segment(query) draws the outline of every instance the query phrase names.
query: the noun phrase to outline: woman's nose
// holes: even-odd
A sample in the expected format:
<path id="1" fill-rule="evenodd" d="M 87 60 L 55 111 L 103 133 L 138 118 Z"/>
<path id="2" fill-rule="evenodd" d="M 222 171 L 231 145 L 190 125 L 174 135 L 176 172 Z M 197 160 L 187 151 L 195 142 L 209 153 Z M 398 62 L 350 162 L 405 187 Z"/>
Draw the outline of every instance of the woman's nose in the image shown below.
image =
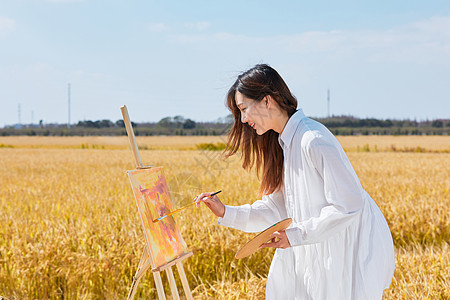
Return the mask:
<path id="1" fill-rule="evenodd" d="M 242 123 L 246 123 L 247 121 L 246 115 L 243 113 L 241 113 L 241 121 Z"/>

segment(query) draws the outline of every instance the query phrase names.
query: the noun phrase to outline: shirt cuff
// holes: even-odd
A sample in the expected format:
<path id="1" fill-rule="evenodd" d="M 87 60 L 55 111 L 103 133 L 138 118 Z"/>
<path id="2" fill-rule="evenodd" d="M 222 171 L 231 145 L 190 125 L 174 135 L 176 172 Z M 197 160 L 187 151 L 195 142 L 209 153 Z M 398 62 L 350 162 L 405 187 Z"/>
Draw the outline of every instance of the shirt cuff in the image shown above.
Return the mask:
<path id="1" fill-rule="evenodd" d="M 238 207 L 229 206 L 225 205 L 225 212 L 223 217 L 219 217 L 218 220 L 218 224 L 224 226 L 229 227 L 233 227 L 236 219 L 238 208 Z"/>
<path id="2" fill-rule="evenodd" d="M 302 245 L 304 240 L 302 230 L 298 227 L 293 227 L 285 230 L 286 234 L 287 237 L 289 242 L 292 247 Z"/>

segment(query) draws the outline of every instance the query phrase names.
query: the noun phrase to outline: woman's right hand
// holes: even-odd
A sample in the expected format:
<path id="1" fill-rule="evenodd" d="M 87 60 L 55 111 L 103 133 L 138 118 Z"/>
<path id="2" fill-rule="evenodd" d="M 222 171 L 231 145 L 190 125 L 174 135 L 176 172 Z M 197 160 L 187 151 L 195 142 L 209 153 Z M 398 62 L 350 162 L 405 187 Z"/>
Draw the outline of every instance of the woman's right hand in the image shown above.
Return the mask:
<path id="1" fill-rule="evenodd" d="M 198 208 L 201 202 L 202 202 L 218 217 L 223 217 L 225 212 L 225 207 L 223 203 L 220 200 L 216 194 L 212 197 L 209 196 L 213 193 L 203 193 L 199 195 L 193 200 L 197 203 L 196 204 Z"/>

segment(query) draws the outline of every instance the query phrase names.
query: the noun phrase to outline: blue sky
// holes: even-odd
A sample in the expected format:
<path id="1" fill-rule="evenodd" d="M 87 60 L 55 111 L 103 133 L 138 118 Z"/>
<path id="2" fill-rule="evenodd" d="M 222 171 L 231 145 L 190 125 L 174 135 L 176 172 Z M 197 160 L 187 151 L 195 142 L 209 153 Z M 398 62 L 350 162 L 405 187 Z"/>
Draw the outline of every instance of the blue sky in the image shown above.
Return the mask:
<path id="1" fill-rule="evenodd" d="M 420 120 L 450 117 L 450 1 L 330 1 L 179 1 L 9 0 L 0 0 L 0 126 L 17 123 L 19 103 L 21 108 L 21 122 L 66 123 L 68 118 L 67 105 L 67 84 L 71 84 L 71 121 L 109 119 L 114 121 L 121 118 L 119 105 L 127 104 L 132 119 L 136 122 L 157 121 L 164 117 L 179 115 L 198 121 L 212 121 L 229 114 L 224 105 L 226 92 L 239 73 L 259 63 L 267 63 L 277 69 L 289 86 L 307 115 L 319 117 L 327 115 L 327 88 L 331 94 L 331 114 L 400 119 L 409 118 Z"/>

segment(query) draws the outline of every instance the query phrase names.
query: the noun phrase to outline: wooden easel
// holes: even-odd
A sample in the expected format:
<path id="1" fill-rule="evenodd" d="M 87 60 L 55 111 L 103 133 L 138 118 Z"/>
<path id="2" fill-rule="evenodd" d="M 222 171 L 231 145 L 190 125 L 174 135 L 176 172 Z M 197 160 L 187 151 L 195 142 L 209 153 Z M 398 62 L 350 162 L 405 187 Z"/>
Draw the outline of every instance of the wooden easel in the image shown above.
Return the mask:
<path id="1" fill-rule="evenodd" d="M 185 259 L 193 255 L 193 253 L 191 252 L 186 253 L 162 266 L 155 268 L 153 261 L 151 252 L 148 248 L 147 241 L 146 243 L 136 272 L 133 277 L 133 281 L 127 298 L 129 300 L 133 299 L 139 282 L 142 277 L 150 266 L 152 267 L 151 271 L 152 271 L 156 286 L 159 300 L 164 300 L 166 299 L 160 273 L 161 271 L 165 270 L 167 275 L 173 299 L 180 299 L 179 296 L 175 280 L 172 270 L 172 266 L 176 265 L 187 300 L 192 300 L 192 295 L 184 270 L 182 262 Z M 121 109 L 125 125 L 136 163 L 137 169 L 151 168 L 153 166 L 144 166 L 141 159 L 132 127 L 126 106 L 124 104 Z"/>

